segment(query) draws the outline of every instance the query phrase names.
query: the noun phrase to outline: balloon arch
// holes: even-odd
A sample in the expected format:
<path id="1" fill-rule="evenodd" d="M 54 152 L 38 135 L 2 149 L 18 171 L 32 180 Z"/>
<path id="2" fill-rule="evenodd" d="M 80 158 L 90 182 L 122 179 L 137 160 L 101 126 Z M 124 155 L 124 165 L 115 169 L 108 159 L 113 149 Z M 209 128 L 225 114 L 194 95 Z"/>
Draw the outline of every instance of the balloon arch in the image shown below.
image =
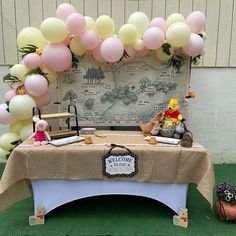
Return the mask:
<path id="1" fill-rule="evenodd" d="M 71 67 L 79 60 L 77 58 L 89 53 L 97 61 L 103 63 L 112 63 L 119 62 L 123 60 L 131 60 L 136 56 L 144 56 L 153 51 L 160 61 L 167 62 L 172 60 L 176 54 L 183 54 L 193 57 L 193 62 L 197 63 L 204 52 L 204 42 L 205 34 L 203 31 L 206 21 L 204 14 L 199 11 L 195 11 L 189 14 L 186 19 L 179 13 L 171 14 L 165 21 L 162 17 L 157 17 L 149 21 L 148 17 L 142 12 L 136 12 L 130 15 L 127 22 L 116 33 L 113 19 L 105 15 L 100 16 L 95 20 L 88 16 L 83 16 L 77 12 L 73 6 L 67 3 L 64 3 L 59 5 L 56 11 L 56 17 L 51 17 L 44 20 L 41 24 L 40 29 L 29 27 L 22 29 L 17 36 L 17 45 L 19 50 L 22 54 L 22 61 L 18 64 L 12 66 L 9 73 L 3 79 L 4 82 L 9 84 L 11 89 L 8 90 L 5 95 L 5 103 L 0 105 L 0 124 L 10 125 L 9 131 L 0 137 L 0 156 L 7 158 L 15 146 L 29 137 L 32 132 L 32 108 L 36 106 L 39 107 L 47 106 L 51 100 L 51 96 L 48 91 L 48 87 L 57 80 L 57 72 L 61 72 Z"/>

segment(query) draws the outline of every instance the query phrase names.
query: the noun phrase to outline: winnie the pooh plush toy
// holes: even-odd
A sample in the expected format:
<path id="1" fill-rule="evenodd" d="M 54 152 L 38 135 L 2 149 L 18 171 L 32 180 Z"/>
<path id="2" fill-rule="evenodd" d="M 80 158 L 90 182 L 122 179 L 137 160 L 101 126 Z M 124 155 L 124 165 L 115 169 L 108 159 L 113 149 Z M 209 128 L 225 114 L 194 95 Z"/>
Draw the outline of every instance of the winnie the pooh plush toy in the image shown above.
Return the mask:
<path id="1" fill-rule="evenodd" d="M 165 121 L 164 127 L 167 128 L 165 127 L 171 126 L 176 124 L 177 125 L 183 118 L 181 114 L 178 109 L 179 109 L 178 102 L 178 100 L 174 98 L 171 98 L 168 105 L 168 109 L 163 112 L 164 117 Z"/>

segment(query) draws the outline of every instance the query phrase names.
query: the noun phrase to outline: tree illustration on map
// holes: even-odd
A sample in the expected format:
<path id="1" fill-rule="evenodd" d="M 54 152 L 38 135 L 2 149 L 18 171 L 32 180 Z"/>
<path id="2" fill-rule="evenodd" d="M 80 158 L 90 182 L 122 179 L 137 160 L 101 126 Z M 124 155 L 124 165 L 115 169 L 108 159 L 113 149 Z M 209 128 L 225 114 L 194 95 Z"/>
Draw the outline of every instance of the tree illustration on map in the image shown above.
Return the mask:
<path id="1" fill-rule="evenodd" d="M 84 74 L 83 79 L 88 80 L 86 81 L 90 84 L 96 83 L 100 84 L 101 82 L 105 77 L 104 73 L 100 65 L 98 68 L 96 68 L 92 66 L 92 67 L 87 69 L 85 76 Z"/>

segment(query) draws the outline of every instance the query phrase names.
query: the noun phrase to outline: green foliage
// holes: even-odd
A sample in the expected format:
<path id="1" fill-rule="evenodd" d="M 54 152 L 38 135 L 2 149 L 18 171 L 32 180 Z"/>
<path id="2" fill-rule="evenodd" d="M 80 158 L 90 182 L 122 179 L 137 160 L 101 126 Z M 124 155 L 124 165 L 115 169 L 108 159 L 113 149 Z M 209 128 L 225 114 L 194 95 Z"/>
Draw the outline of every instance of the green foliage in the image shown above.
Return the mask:
<path id="1" fill-rule="evenodd" d="M 6 155 L 6 159 L 8 159 L 15 147 L 16 147 L 23 142 L 22 141 L 20 138 L 19 140 L 18 140 L 11 142 L 11 145 L 15 146 L 13 148 L 8 151 L 10 152 Z"/>
<path id="2" fill-rule="evenodd" d="M 78 95 L 72 90 L 68 90 L 70 91 L 67 91 L 63 98 L 63 101 L 65 101 L 69 100 L 71 105 L 73 100 L 73 99 L 77 99 L 78 97 Z"/>
<path id="3" fill-rule="evenodd" d="M 178 54 L 174 54 L 168 62 L 168 67 L 172 66 L 176 71 L 177 73 L 179 72 L 181 67 L 184 65 L 185 57 L 184 55 Z"/>
<path id="4" fill-rule="evenodd" d="M 171 45 L 167 43 L 164 43 L 162 46 L 162 48 L 163 52 L 167 54 L 167 55 L 171 55 L 171 50 L 170 52 Z"/>
<path id="5" fill-rule="evenodd" d="M 3 82 L 5 83 L 12 84 L 17 82 L 21 82 L 20 81 L 16 76 L 11 76 L 9 72 L 8 74 L 3 77 Z"/>
<path id="6" fill-rule="evenodd" d="M 36 51 L 37 47 L 37 46 L 30 44 L 26 44 L 29 46 L 23 47 L 19 50 L 18 51 L 25 54 L 22 55 L 22 58 L 25 58 L 23 57 L 30 53 L 34 53 Z"/>
<path id="7" fill-rule="evenodd" d="M 217 184 L 215 190 L 218 200 L 222 201 L 235 205 L 236 203 L 236 186 L 232 186 L 230 183 L 226 182 L 222 182 L 222 183 Z"/>
<path id="8" fill-rule="evenodd" d="M 192 58 L 191 60 L 192 64 L 196 64 L 198 59 L 200 60 L 201 59 L 201 55 L 197 55 L 197 56 Z"/>

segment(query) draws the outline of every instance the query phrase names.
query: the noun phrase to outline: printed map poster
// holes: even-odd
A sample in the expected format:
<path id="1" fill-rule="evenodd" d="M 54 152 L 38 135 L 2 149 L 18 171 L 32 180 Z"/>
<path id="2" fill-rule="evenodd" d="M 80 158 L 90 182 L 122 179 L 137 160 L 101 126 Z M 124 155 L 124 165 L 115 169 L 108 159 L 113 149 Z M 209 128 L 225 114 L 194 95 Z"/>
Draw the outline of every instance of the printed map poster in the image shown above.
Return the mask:
<path id="1" fill-rule="evenodd" d="M 141 121 L 145 122 L 150 120 L 158 111 L 166 109 L 170 98 L 178 98 L 180 105 L 180 110 L 185 118 L 185 97 L 188 92 L 189 72 L 190 68 L 189 63 L 189 58 L 186 58 L 184 64 L 180 69 L 178 73 L 175 68 L 159 61 L 153 54 L 145 57 L 138 57 L 130 61 L 113 63 L 98 63 L 88 56 L 79 59 L 79 63 L 77 69 L 72 69 L 61 74 L 59 81 L 59 95 L 63 110 L 66 111 L 68 104 L 72 104 L 76 105 L 78 112 L 78 116 L 79 126 L 137 126 Z"/>

